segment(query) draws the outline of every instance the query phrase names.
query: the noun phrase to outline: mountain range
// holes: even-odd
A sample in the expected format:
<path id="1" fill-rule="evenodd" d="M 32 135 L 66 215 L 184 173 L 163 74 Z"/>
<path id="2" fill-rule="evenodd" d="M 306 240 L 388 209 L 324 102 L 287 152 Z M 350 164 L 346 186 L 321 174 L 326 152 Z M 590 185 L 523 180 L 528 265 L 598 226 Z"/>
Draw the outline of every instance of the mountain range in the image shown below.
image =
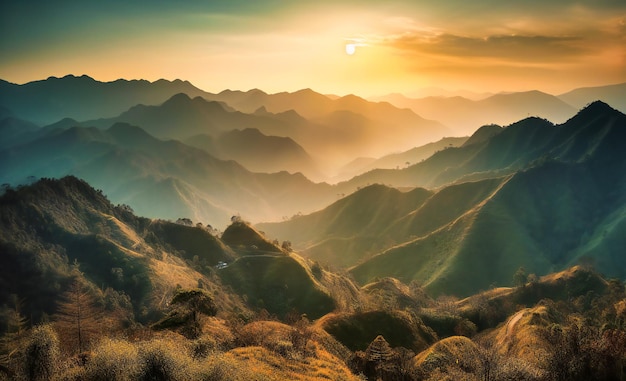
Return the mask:
<path id="1" fill-rule="evenodd" d="M 66 129 L 52 129 L 42 136 L 0 152 L 1 182 L 11 184 L 22 183 L 27 180 L 27 176 L 42 177 L 60 177 L 71 174 L 82 177 L 103 191 L 117 203 L 128 204 L 145 216 L 174 219 L 185 217 L 221 226 L 234 214 L 242 214 L 257 219 L 275 219 L 304 210 L 315 210 L 335 198 L 330 186 L 324 183 L 314 184 L 302 175 L 283 172 L 268 174 L 251 172 L 235 162 L 217 159 L 201 149 L 191 147 L 174 140 L 165 141 L 154 138 L 139 127 L 118 123 L 107 129 L 77 126 Z"/>
<path id="2" fill-rule="evenodd" d="M 83 120 L 115 115 L 137 104 L 160 104 L 176 94 L 185 93 L 191 96 L 200 96 L 206 93 L 186 81 L 178 80 L 173 81 L 161 80 L 151 82 L 144 80 L 118 80 L 110 82 L 101 82 L 85 75 L 80 76 L 68 75 L 61 78 L 53 77 L 43 80 L 30 82 L 20 85 L 0 80 L 0 105 L 10 111 L 14 117 L 31 121 L 40 125 L 46 125 L 67 117 L 79 120 Z"/>
<path id="3" fill-rule="evenodd" d="M 329 288 L 334 276 L 321 270 L 316 278 L 311 275 L 310 262 L 275 245 L 246 223 L 236 220 L 218 237 L 202 224 L 190 226 L 189 222 L 182 220 L 177 223 L 138 217 L 126 206 L 114 206 L 103 194 L 82 180 L 69 176 L 59 180 L 45 179 L 18 189 L 6 189 L 0 200 L 0 215 L 1 281 L 0 301 L 7 304 L 12 293 L 28 300 L 28 310 L 40 318 L 42 313 L 53 314 L 59 290 L 71 282 L 73 267 L 79 266 L 87 281 L 102 289 L 109 288 L 130 298 L 137 319 L 144 322 L 155 318 L 164 308 L 167 297 L 175 287 L 195 288 L 199 285 L 223 296 L 217 301 L 219 308 L 244 312 L 248 309 L 238 296 L 223 286 L 227 285 L 256 303 L 257 297 L 271 313 L 283 315 L 294 308 L 315 318 L 333 310 L 338 302 Z M 220 262 L 229 266 L 220 270 L 220 282 L 211 277 Z M 355 288 L 347 280 L 341 287 L 333 283 L 334 290 Z M 274 273 L 250 271 L 261 266 Z M 302 298 L 306 293 L 311 299 Z"/>
<path id="4" fill-rule="evenodd" d="M 45 356 L 53 379 L 157 379 L 289 379 L 402 380 L 477 379 L 572 380 L 624 378 L 626 311 L 624 248 L 626 244 L 626 114 L 608 105 L 620 99 L 620 86 L 575 90 L 558 98 L 535 92 L 487 96 L 458 111 L 461 116 L 483 106 L 485 125 L 468 128 L 464 137 L 450 137 L 451 130 L 412 111 L 354 96 L 325 96 L 309 90 L 269 95 L 259 90 L 206 93 L 183 81 L 118 81 L 104 84 L 85 77 L 68 76 L 22 85 L 0 84 L 0 379 L 31 378 Z M 72 308 L 87 312 L 79 327 L 95 327 L 84 344 L 72 347 L 77 327 L 64 323 Z M 530 112 L 513 121 L 497 121 L 526 109 L 541 110 Z M 606 96 L 605 102 L 585 99 Z"/>
<path id="5" fill-rule="evenodd" d="M 508 126 L 487 139 L 464 146 L 440 151 L 427 160 L 405 169 L 370 172 L 364 176 L 370 181 L 404 187 L 429 186 L 431 190 L 417 188 L 405 193 L 381 184 L 368 186 L 318 212 L 278 223 L 260 224 L 258 228 L 273 236 L 290 237 L 295 247 L 308 257 L 339 267 L 347 267 L 362 285 L 380 277 L 390 276 L 406 282 L 418 280 L 433 294 L 467 295 L 495 284 L 505 284 L 520 266 L 539 274 L 566 268 L 576 263 L 591 262 L 606 275 L 624 278 L 621 250 L 624 245 L 626 221 L 626 184 L 622 175 L 626 169 L 626 162 L 620 142 L 626 137 L 626 116 L 601 102 L 594 102 L 562 125 L 554 125 L 542 119 L 530 118 Z"/>
<path id="6" fill-rule="evenodd" d="M 533 91 L 495 94 L 481 99 L 475 100 L 459 96 L 432 96 L 413 99 L 400 94 L 392 94 L 387 96 L 372 98 L 373 100 L 389 102 L 399 107 L 406 107 L 426 118 L 439 121 L 459 134 L 470 134 L 482 125 L 489 124 L 507 125 L 529 116 L 544 118 L 556 123 L 563 123 L 577 110 L 581 109 L 595 100 L 601 100 L 622 112 L 626 112 L 626 83 L 612 85 L 577 89 L 558 95 L 552 95 L 538 91 Z"/>
<path id="7" fill-rule="evenodd" d="M 371 162 L 363 161 L 353 173 L 380 167 L 337 184 L 315 183 L 296 171 L 321 178 L 316 155 L 303 147 L 331 135 L 324 150 L 369 130 L 364 125 L 379 126 L 375 142 L 380 140 L 380 118 L 392 118 L 394 131 L 407 131 L 408 125 L 424 121 L 415 114 L 384 103 L 374 103 L 355 96 L 329 98 L 309 90 L 269 95 L 257 89 L 247 92 L 226 91 L 214 96 L 193 97 L 178 93 L 156 106 L 135 105 L 116 117 L 79 122 L 68 118 L 42 128 L 10 115 L 0 125 L 4 140 L 0 153 L 0 182 L 14 185 L 40 177 L 80 176 L 119 204 L 128 204 L 141 215 L 175 220 L 182 217 L 222 227 L 230 216 L 239 214 L 254 221 L 284 221 L 257 225 L 269 236 L 287 240 L 308 257 L 330 266 L 347 269 L 363 284 L 378 277 L 393 276 L 405 282 L 421 281 L 431 293 L 466 295 L 495 284 L 505 284 L 520 265 L 541 275 L 584 261 L 593 261 L 605 274 L 621 276 L 616 248 L 623 244 L 624 158 L 620 144 L 624 133 L 624 115 L 602 102 L 594 102 L 560 125 L 538 117 L 528 117 L 504 127 L 491 124 L 479 128 L 468 138 L 449 138 Z M 469 265 L 494 269 L 478 281 L 464 274 Z M 537 93 L 501 95 L 498 99 L 520 100 Z M 347 142 L 345 155 L 355 155 L 347 147 L 362 145 L 362 141 Z M 402 133 L 392 139 L 408 139 Z"/>

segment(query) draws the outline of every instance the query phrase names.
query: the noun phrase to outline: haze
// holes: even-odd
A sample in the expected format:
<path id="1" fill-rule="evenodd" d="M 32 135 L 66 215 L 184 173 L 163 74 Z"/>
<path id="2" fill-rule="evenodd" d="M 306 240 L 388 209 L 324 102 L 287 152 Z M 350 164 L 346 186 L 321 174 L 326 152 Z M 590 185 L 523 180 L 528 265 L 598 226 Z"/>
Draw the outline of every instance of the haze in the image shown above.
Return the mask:
<path id="1" fill-rule="evenodd" d="M 0 77 L 16 84 L 69 73 L 86 74 L 103 81 L 125 78 L 166 79 L 185 78 L 206 91 L 259 88 L 269 92 L 290 91 L 311 87 L 322 93 L 380 95 L 395 92 L 410 93 L 426 87 L 469 90 L 477 92 L 518 91 L 536 89 L 554 94 L 581 87 L 623 82 L 626 78 L 626 3 L 620 0 L 590 1 L 528 1 L 520 4 L 493 0 L 469 3 L 462 1 L 418 2 L 400 1 L 383 2 L 342 0 L 317 2 L 241 1 L 218 2 L 194 1 L 183 8 L 168 2 L 125 2 L 61 1 L 52 3 L 31 1 L 3 2 L 0 6 L 0 26 L 3 37 L 0 41 Z"/>

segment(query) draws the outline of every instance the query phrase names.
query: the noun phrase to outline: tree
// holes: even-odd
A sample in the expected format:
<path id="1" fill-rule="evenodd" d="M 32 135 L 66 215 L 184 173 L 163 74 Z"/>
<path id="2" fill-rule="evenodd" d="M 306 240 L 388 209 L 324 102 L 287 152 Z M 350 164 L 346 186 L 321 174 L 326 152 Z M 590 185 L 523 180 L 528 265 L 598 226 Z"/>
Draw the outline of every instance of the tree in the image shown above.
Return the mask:
<path id="1" fill-rule="evenodd" d="M 170 303 L 172 307 L 171 311 L 162 319 L 152 326 L 156 329 L 180 328 L 180 332 L 188 338 L 198 338 L 202 332 L 202 321 L 205 316 L 214 316 L 217 312 L 217 308 L 212 297 L 204 289 L 181 289 L 177 290 Z"/>
<path id="2" fill-rule="evenodd" d="M 527 283 L 528 277 L 528 275 L 524 267 L 520 267 L 515 273 L 513 277 L 514 284 L 519 287 L 523 287 Z"/>
<path id="3" fill-rule="evenodd" d="M 27 320 L 21 313 L 23 302 L 17 295 L 11 293 L 10 298 L 12 306 L 3 309 L 2 314 L 6 316 L 7 326 L 7 331 L 0 340 L 0 365 L 4 367 L 6 373 L 13 372 L 9 369 L 16 369 L 16 362 L 22 353 L 27 335 Z"/>
<path id="4" fill-rule="evenodd" d="M 292 250 L 292 245 L 290 241 L 283 241 L 281 248 L 286 251 L 291 252 Z"/>
<path id="5" fill-rule="evenodd" d="M 102 315 L 100 309 L 96 306 L 95 299 L 83 283 L 80 278 L 76 278 L 62 297 L 62 301 L 58 304 L 58 310 L 56 316 L 56 326 L 62 339 L 69 347 L 73 352 L 77 350 L 80 354 L 85 351 L 90 341 L 100 333 Z"/>

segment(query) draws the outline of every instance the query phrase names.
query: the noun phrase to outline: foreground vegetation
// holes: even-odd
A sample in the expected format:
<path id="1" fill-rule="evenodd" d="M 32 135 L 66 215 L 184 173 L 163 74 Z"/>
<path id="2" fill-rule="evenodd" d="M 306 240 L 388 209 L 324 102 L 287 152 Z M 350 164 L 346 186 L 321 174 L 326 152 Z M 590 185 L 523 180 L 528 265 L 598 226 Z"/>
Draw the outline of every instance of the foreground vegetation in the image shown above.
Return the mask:
<path id="1" fill-rule="evenodd" d="M 56 314 L 33 326 L 21 315 L 19 301 L 11 308 L 5 307 L 5 314 L 10 312 L 8 329 L 3 335 L 0 380 L 309 380 L 321 379 L 342 380 L 587 380 L 591 379 L 622 380 L 626 373 L 626 294 L 623 283 L 616 280 L 606 281 L 588 268 L 577 267 L 541 278 L 525 277 L 516 288 L 493 289 L 462 300 L 446 297 L 433 300 L 415 285 L 409 287 L 391 279 L 384 279 L 362 290 L 365 302 L 361 309 L 332 312 L 314 322 L 294 310 L 280 320 L 262 308 L 247 317 L 218 309 L 211 295 L 203 289 L 176 289 L 169 303 L 168 312 L 159 320 L 150 324 L 123 324 L 129 318 L 120 314 L 102 314 L 91 292 L 81 282 L 79 274 L 60 304 Z"/>
<path id="2" fill-rule="evenodd" d="M 222 234 L 192 221 L 155 221 L 134 216 L 129 207 L 111 205 L 103 195 L 75 177 L 58 180 L 45 180 L 0 196 L 0 236 L 1 262 L 0 317 L 1 326 L 0 380 L 383 380 L 623 380 L 626 375 L 626 292 L 622 280 L 607 280 L 588 267 L 576 266 L 561 272 L 539 277 L 519 268 L 511 280 L 517 286 L 488 289 L 460 300 L 446 295 L 431 296 L 417 281 L 407 285 L 394 278 L 381 278 L 359 287 L 347 273 L 338 273 L 292 252 L 288 242 L 272 241 L 238 217 Z"/>

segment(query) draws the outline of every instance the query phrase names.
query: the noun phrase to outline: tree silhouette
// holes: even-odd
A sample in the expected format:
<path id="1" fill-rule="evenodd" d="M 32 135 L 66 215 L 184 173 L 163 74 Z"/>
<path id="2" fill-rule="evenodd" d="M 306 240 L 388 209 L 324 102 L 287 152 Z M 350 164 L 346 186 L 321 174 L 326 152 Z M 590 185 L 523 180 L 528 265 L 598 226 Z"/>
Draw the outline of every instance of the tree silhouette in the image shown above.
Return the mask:
<path id="1" fill-rule="evenodd" d="M 59 304 L 56 316 L 56 327 L 62 340 L 67 344 L 72 351 L 84 352 L 87 348 L 88 343 L 101 331 L 101 326 L 100 322 L 102 317 L 101 311 L 96 306 L 95 299 L 79 278 L 77 278 L 63 295 L 62 300 Z"/>
<path id="2" fill-rule="evenodd" d="M 12 306 L 5 309 L 2 313 L 6 318 L 7 323 L 6 332 L 0 340 L 0 366 L 3 372 L 9 374 L 13 372 L 9 369 L 15 369 L 17 360 L 21 355 L 24 348 L 27 337 L 28 329 L 27 325 L 28 319 L 24 317 L 21 313 L 23 302 L 17 295 L 11 293 L 10 298 Z"/>

